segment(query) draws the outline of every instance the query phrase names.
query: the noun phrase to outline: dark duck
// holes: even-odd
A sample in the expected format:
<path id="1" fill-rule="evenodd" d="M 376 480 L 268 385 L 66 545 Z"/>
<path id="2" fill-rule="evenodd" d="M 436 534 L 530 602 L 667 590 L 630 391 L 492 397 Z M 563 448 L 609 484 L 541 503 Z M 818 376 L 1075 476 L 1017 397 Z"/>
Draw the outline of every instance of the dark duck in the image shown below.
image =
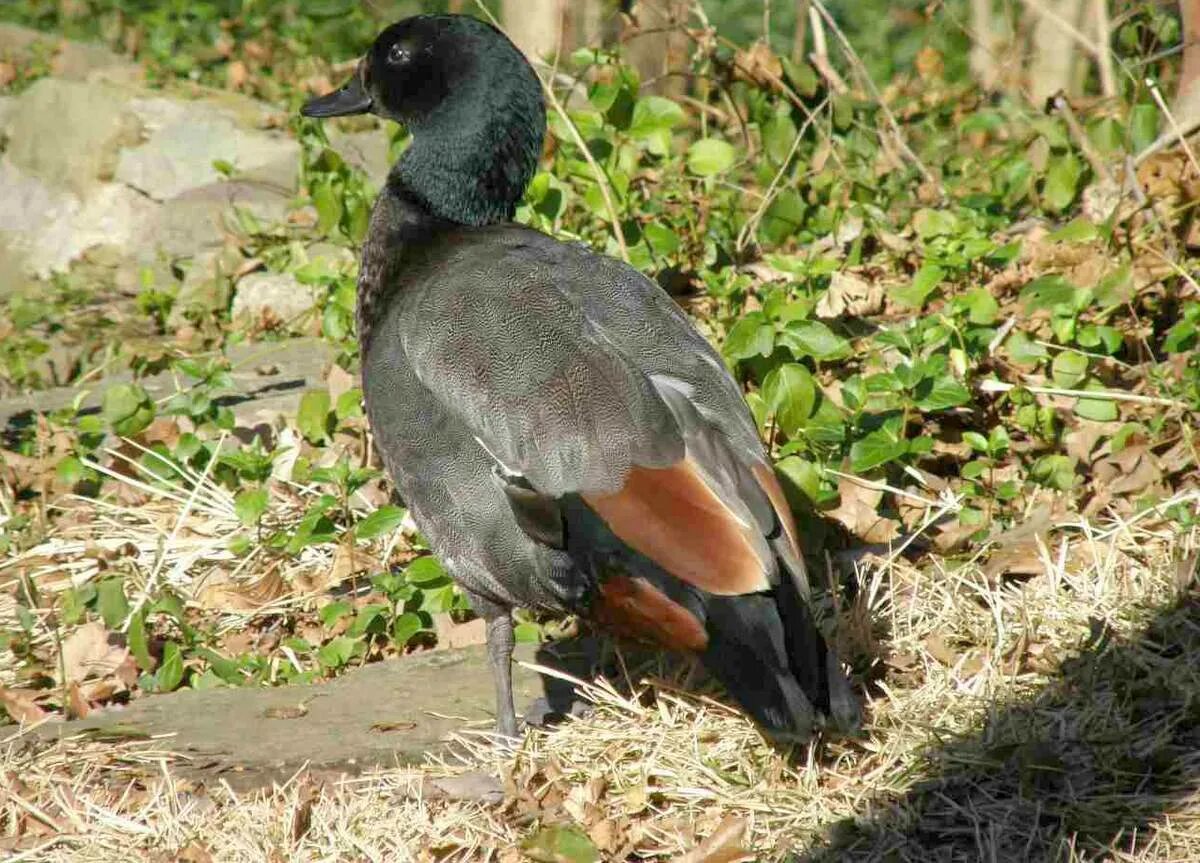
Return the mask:
<path id="1" fill-rule="evenodd" d="M 858 705 L 842 669 L 814 623 L 797 529 L 738 387 L 718 355 L 662 290 L 628 264 L 511 222 L 541 152 L 546 117 L 540 82 L 518 49 L 496 28 L 466 16 L 416 16 L 383 30 L 348 84 L 303 106 L 310 118 L 370 113 L 404 124 L 413 138 L 374 205 L 359 276 L 357 317 L 367 414 L 383 461 L 423 534 L 485 622 L 495 681 L 499 733 L 517 734 L 510 677 L 514 606 L 575 613 L 616 633 L 695 654 L 774 742 L 806 742 L 823 720 L 845 729 L 857 722 Z"/>

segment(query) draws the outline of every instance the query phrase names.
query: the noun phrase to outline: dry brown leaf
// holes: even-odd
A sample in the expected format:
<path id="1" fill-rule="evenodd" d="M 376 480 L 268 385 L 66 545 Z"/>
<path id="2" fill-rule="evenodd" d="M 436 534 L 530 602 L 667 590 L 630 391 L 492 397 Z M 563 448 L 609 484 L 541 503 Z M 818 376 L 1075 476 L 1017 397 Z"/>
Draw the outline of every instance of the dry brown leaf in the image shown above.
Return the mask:
<path id="1" fill-rule="evenodd" d="M 480 617 L 464 623 L 455 623 L 449 614 L 441 613 L 433 615 L 437 638 L 437 648 L 442 649 L 451 649 L 472 646 L 486 643 L 486 622 Z"/>
<path id="2" fill-rule="evenodd" d="M 815 310 L 819 318 L 829 319 L 843 316 L 860 317 L 878 313 L 883 307 L 884 293 L 882 285 L 874 282 L 869 282 L 853 274 L 841 272 L 836 272 L 832 275 L 829 287 L 817 303 Z"/>
<path id="3" fill-rule="evenodd" d="M 17 74 L 16 66 L 9 62 L 0 62 L 0 88 L 6 87 L 16 80 Z"/>
<path id="4" fill-rule="evenodd" d="M 498 803 L 505 798 L 505 785 L 494 775 L 480 771 L 426 780 L 422 783 L 422 790 L 425 795 L 434 799 L 467 800 L 483 803 Z"/>
<path id="5" fill-rule="evenodd" d="M 227 78 L 227 85 L 229 89 L 238 90 L 243 89 L 249 78 L 249 72 L 245 63 L 240 60 L 234 60 L 228 64 L 226 72 Z"/>
<path id="6" fill-rule="evenodd" d="M 837 507 L 824 514 L 834 518 L 856 536 L 868 543 L 884 543 L 896 538 L 899 534 L 899 523 L 895 520 L 880 515 L 877 510 L 883 496 L 883 491 L 842 476 L 839 480 L 840 503 Z"/>
<path id="7" fill-rule="evenodd" d="M 66 677 L 66 681 L 58 680 L 60 684 L 73 681 L 80 682 L 89 678 L 101 678 L 116 671 L 124 662 L 128 654 L 127 649 L 116 642 L 116 636 L 108 631 L 101 622 L 92 622 L 79 627 L 64 641 L 62 648 L 62 666 Z"/>
<path id="8" fill-rule="evenodd" d="M 924 80 L 939 78 L 943 74 L 944 66 L 942 55 L 931 46 L 927 45 L 918 52 L 915 61 L 915 66 L 919 76 Z"/>
<path id="9" fill-rule="evenodd" d="M 0 685 L 0 704 L 12 719 L 20 723 L 27 724 L 38 722 L 46 716 L 46 712 L 34 702 L 34 693 L 25 690 L 11 689 Z"/>
<path id="10" fill-rule="evenodd" d="M 331 400 L 336 403 L 340 396 L 358 385 L 358 377 L 345 370 L 339 365 L 335 363 L 331 365 L 327 378 L 327 387 Z"/>
<path id="11" fill-rule="evenodd" d="M 80 684 L 76 681 L 72 681 L 67 688 L 67 705 L 69 709 L 70 718 L 83 719 L 91 712 L 90 706 L 82 694 Z"/>
<path id="12" fill-rule="evenodd" d="M 204 609 L 220 611 L 254 611 L 290 593 L 288 586 L 281 577 L 278 565 L 273 565 L 255 581 L 245 584 L 230 582 L 207 583 L 197 597 L 199 603 Z"/>
<path id="13" fill-rule="evenodd" d="M 692 850 L 674 858 L 673 863 L 736 863 L 755 859 L 755 855 L 746 849 L 741 844 L 747 829 L 747 822 L 743 817 L 728 814 L 721 822 L 713 833 Z"/>
<path id="14" fill-rule="evenodd" d="M 777 87 L 783 72 L 781 61 L 764 41 L 758 40 L 747 50 L 736 51 L 734 62 L 735 76 L 760 86 Z"/>

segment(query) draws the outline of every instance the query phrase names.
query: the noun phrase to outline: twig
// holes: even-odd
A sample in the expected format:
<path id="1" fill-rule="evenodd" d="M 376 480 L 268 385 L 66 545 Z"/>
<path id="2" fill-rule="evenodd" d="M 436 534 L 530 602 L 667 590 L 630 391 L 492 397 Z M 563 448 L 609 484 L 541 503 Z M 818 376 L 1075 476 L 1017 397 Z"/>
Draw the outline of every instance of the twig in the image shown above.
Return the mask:
<path id="1" fill-rule="evenodd" d="M 1075 143 L 1089 163 L 1097 176 L 1110 183 L 1115 182 L 1110 168 L 1099 155 L 1096 151 L 1082 126 L 1078 120 L 1065 96 L 1060 92 L 1053 100 L 1053 105 L 1056 111 L 1062 116 Z"/>
<path id="2" fill-rule="evenodd" d="M 1139 404 L 1181 408 L 1188 408 L 1185 403 L 1175 400 L 1109 390 L 1082 390 L 1022 384 L 1018 385 L 992 379 L 985 379 L 978 383 L 980 391 L 987 393 L 1003 393 L 1018 389 L 1023 389 L 1035 394 L 1115 401 L 1124 401 Z"/>
<path id="3" fill-rule="evenodd" d="M 120 632 L 126 632 L 136 614 L 146 603 L 166 561 L 166 549 L 175 539 L 192 510 L 197 494 L 216 463 L 227 434 L 223 432 L 199 480 L 194 486 L 160 552 L 143 589 L 122 624 Z"/>
<path id="4" fill-rule="evenodd" d="M 765 212 L 773 201 L 777 193 L 779 184 L 782 179 L 804 136 L 815 120 L 816 112 L 822 110 L 828 99 L 819 104 L 816 110 L 808 115 L 794 137 L 790 150 L 771 182 L 766 192 L 755 211 L 743 226 L 736 240 L 735 249 L 740 253 L 744 247 L 748 237 L 752 236 Z"/>
<path id="5" fill-rule="evenodd" d="M 830 468 L 824 468 L 824 473 L 844 479 L 862 487 L 877 491 L 885 491 L 921 504 L 928 508 L 939 507 L 941 503 L 890 485 L 881 481 L 869 480 L 859 476 L 843 472 Z"/>
<path id="6" fill-rule="evenodd" d="M 1145 83 L 1159 108 L 1170 124 L 1172 133 L 1182 147 L 1198 177 L 1200 177 L 1200 164 L 1186 138 L 1173 113 L 1166 104 L 1156 83 L 1152 79 L 1146 78 Z"/>
<path id="7" fill-rule="evenodd" d="M 1108 11 L 1108 0 L 1092 0 L 1092 8 L 1096 33 L 1096 58 L 1098 66 L 1102 92 L 1108 99 L 1117 95 L 1117 90 L 1111 48 L 1111 26 Z"/>
<path id="8" fill-rule="evenodd" d="M 812 9 L 818 11 L 837 38 L 843 52 L 856 70 L 864 85 L 878 105 L 901 152 L 919 172 L 925 181 L 936 188 L 940 197 L 944 199 L 947 195 L 943 186 L 916 155 L 907 143 L 898 121 L 873 81 L 861 59 L 824 5 L 820 0 L 812 0 Z"/>

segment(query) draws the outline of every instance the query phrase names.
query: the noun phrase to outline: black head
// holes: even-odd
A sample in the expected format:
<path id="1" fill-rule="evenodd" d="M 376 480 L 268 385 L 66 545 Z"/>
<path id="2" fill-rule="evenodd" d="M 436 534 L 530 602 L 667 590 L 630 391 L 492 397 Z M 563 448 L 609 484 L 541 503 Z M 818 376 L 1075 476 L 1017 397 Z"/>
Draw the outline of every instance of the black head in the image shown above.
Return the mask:
<path id="1" fill-rule="evenodd" d="M 540 82 L 520 51 L 496 28 L 468 16 L 444 15 L 410 17 L 383 30 L 361 62 L 354 77 L 338 91 L 309 101 L 301 110 L 308 117 L 329 117 L 368 112 L 404 124 L 413 135 L 413 144 L 392 171 L 392 179 L 439 217 L 467 224 L 484 224 L 510 218 L 535 169 L 545 129 L 545 114 Z"/>

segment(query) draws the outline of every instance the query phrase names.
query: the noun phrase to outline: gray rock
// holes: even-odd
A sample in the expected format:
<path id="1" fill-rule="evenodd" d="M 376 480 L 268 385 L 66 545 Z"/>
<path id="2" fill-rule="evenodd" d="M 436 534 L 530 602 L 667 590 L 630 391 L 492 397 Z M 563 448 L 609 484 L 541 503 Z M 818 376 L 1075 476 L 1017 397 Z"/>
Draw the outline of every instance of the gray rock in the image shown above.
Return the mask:
<path id="1" fill-rule="evenodd" d="M 243 181 L 216 182 L 190 190 L 162 204 L 149 227 L 139 256 L 144 260 L 151 260 L 161 255 L 174 259 L 190 257 L 198 252 L 220 246 L 236 228 L 235 208 L 243 209 L 265 224 L 281 223 L 286 217 L 292 204 L 292 195 L 262 183 Z"/>
<path id="2" fill-rule="evenodd" d="M 17 97 L 13 96 L 0 96 L 0 143 L 6 138 L 7 123 L 10 115 L 17 101 Z"/>
<path id="3" fill-rule="evenodd" d="M 113 85 L 97 82 L 83 82 L 44 78 L 37 81 L 21 95 L 10 110 L 7 128 L 8 146 L 6 154 L 13 164 L 51 186 L 67 189 L 83 199 L 99 184 L 112 179 L 121 147 L 138 144 L 140 140 L 140 124 L 136 116 L 126 109 L 127 94 Z"/>
<path id="4" fill-rule="evenodd" d="M 51 54 L 51 72 L 55 77 L 69 80 L 82 81 L 97 77 L 113 80 L 134 81 L 141 77 L 142 71 L 139 65 L 99 44 L 75 42 L 55 35 L 11 24 L 0 23 L 0 56 L 18 63 L 26 63 L 45 53 Z"/>
<path id="5" fill-rule="evenodd" d="M 381 189 L 386 181 L 391 165 L 389 157 L 390 140 L 386 129 L 381 128 L 373 130 L 345 133 L 335 130 L 329 133 L 330 146 L 349 164 L 365 173 L 375 190 Z"/>
<path id="6" fill-rule="evenodd" d="M 157 200 L 164 201 L 198 188 L 219 182 L 224 178 L 213 164 L 222 160 L 232 165 L 240 179 L 254 179 L 274 185 L 285 191 L 294 191 L 298 174 L 300 150 L 298 142 L 280 133 L 243 128 L 237 113 L 209 100 L 186 102 L 156 97 L 134 100 L 129 107 L 147 128 L 148 136 L 144 144 L 122 151 L 116 169 L 116 179 Z"/>
<path id="7" fill-rule="evenodd" d="M 202 252 L 194 258 L 185 276 L 168 319 L 168 325 L 172 327 L 182 326 L 189 318 L 223 312 L 228 308 L 232 291 L 231 278 L 243 261 L 241 254 L 235 246 L 225 246 L 219 249 Z"/>
<path id="8" fill-rule="evenodd" d="M 44 277 L 67 270 L 71 262 L 90 249 L 100 246 L 110 247 L 122 256 L 131 254 L 142 241 L 158 206 L 125 186 L 109 183 L 98 184 L 84 200 L 71 191 L 55 187 L 25 173 L 6 159 L 0 159 L 0 199 L 6 203 L 0 210 L 0 245 L 7 250 L 9 260 L 17 265 L 21 275 Z M 0 275 L 0 292 L 5 289 L 5 277 Z M 20 275 L 11 274 L 13 281 Z"/>
<path id="9" fill-rule="evenodd" d="M 235 322 L 268 329 L 282 325 L 291 330 L 300 329 L 301 317 L 315 308 L 318 299 L 313 287 L 299 283 L 291 274 L 267 273 L 260 272 L 247 275 L 238 282 L 232 305 L 231 316 Z"/>

